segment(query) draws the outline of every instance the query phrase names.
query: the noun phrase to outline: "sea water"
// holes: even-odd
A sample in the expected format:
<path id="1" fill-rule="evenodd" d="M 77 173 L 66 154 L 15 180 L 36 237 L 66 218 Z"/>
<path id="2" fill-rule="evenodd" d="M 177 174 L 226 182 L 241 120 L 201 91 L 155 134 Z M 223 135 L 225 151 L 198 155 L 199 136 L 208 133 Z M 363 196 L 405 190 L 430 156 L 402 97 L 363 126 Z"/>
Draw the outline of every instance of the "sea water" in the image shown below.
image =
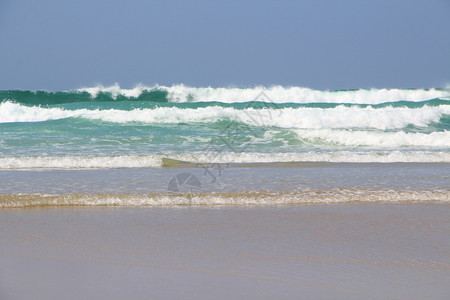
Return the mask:
<path id="1" fill-rule="evenodd" d="M 0 91 L 0 207 L 70 204 L 75 205 L 228 204 L 288 203 L 348 201 L 449 201 L 450 125 L 450 91 L 445 89 L 386 89 L 323 91 L 300 87 L 200 88 L 181 85 L 148 87 L 138 86 L 133 89 L 123 89 L 116 85 L 108 87 L 100 86 L 69 91 Z"/>

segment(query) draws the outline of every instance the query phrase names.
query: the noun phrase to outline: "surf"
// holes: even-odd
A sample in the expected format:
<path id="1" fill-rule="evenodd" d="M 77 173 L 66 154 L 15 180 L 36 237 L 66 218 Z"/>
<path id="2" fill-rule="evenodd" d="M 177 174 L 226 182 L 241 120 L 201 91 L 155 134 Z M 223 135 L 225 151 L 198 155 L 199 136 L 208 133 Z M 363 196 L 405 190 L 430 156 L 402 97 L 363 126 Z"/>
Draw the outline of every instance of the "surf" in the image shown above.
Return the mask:
<path id="1" fill-rule="evenodd" d="M 383 130 L 392 129 L 401 129 L 409 126 L 426 127 L 433 123 L 439 123 L 441 119 L 447 117 L 450 113 L 450 105 L 441 105 L 432 107 L 426 106 L 420 108 L 388 107 L 377 108 L 369 107 L 364 108 L 340 106 L 332 108 L 288 108 L 276 109 L 268 108 L 256 109 L 252 108 L 238 109 L 227 107 L 213 106 L 196 108 L 158 107 L 153 109 L 145 108 L 137 108 L 130 110 L 108 109 L 77 109 L 73 110 L 57 107 L 48 108 L 35 106 L 31 107 L 11 102 L 2 102 L 0 106 L 0 123 L 31 122 L 38 122 L 70 118 L 81 118 L 89 120 L 96 120 L 115 123 L 129 123 L 136 122 L 152 124 L 208 123 L 215 123 L 223 121 L 234 122 L 239 122 L 250 126 L 307 129 L 368 128 Z"/>
<path id="2" fill-rule="evenodd" d="M 0 170 L 52 169 L 103 169 L 126 168 L 145 168 L 190 167 L 202 168 L 207 165 L 215 167 L 220 163 L 227 167 L 253 167 L 275 165 L 280 163 L 284 166 L 295 166 L 302 163 L 418 163 L 450 163 L 450 153 L 445 151 L 405 151 L 373 150 L 361 151 L 335 150 L 333 151 L 277 152 L 266 153 L 250 152 L 240 153 L 224 151 L 215 156 L 205 152 L 199 151 L 186 154 L 180 153 L 169 154 L 127 155 L 95 155 L 73 156 L 69 155 L 61 156 L 22 156 L 0 157 Z"/>
<path id="3" fill-rule="evenodd" d="M 282 86 L 258 86 L 245 88 L 229 87 L 193 87 L 182 84 L 167 86 L 160 85 L 146 86 L 141 84 L 129 89 L 121 88 L 119 84 L 108 86 L 100 85 L 65 91 L 37 91 L 15 90 L 0 91 L 0 101 L 11 100 L 24 104 L 39 105 L 49 105 L 80 102 L 134 101 L 169 103 L 213 102 L 230 103 L 242 103 L 256 101 L 279 103 L 338 103 L 361 104 L 377 104 L 400 101 L 417 102 L 435 99 L 441 99 L 448 100 L 450 96 L 450 90 L 437 88 L 427 89 L 378 89 L 332 90 L 317 90 L 305 87 L 297 86 L 286 87 Z"/>

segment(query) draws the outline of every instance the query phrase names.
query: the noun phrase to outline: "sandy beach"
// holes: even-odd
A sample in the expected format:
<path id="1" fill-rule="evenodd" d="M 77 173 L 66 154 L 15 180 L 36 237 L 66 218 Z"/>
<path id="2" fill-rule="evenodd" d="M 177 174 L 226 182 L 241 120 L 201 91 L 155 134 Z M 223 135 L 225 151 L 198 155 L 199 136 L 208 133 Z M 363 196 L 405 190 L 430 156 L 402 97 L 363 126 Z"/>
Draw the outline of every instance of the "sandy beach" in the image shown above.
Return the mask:
<path id="1" fill-rule="evenodd" d="M 444 203 L 360 204 L 331 204 L 235 207 L 124 207 L 0 209 L 0 299 L 125 299 L 212 299 L 288 299 L 310 298 L 331 299 L 446 299 L 450 292 L 448 283 L 450 279 L 449 205 Z"/>

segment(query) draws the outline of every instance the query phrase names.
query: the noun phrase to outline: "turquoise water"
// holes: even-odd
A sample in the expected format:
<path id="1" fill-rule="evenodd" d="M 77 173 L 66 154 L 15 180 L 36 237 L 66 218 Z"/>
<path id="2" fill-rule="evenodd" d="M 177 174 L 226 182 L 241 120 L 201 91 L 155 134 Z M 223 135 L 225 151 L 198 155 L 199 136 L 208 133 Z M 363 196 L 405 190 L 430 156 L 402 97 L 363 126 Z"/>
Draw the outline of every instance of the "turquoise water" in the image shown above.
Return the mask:
<path id="1" fill-rule="evenodd" d="M 121 89 L 117 86 L 107 87 L 100 86 L 67 92 L 27 91 L 0 91 L 0 169 L 75 168 L 159 167 L 164 157 L 197 162 L 303 162 L 450 162 L 450 92 L 440 89 L 423 90 L 417 89 L 393 89 L 334 91 L 320 91 L 297 87 L 260 87 L 248 89 L 224 88 L 195 88 L 183 86 L 163 87 L 138 87 L 131 90 Z"/>

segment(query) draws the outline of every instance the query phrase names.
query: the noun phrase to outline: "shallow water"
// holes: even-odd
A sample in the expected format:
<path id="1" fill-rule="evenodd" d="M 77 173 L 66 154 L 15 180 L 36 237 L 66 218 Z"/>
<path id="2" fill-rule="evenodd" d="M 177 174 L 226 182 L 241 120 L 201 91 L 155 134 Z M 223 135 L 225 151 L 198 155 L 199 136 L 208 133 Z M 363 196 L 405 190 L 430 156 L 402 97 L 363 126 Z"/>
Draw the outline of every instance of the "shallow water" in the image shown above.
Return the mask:
<path id="1" fill-rule="evenodd" d="M 349 164 L 345 163 L 335 164 L 325 164 L 315 163 L 280 167 L 276 166 L 243 167 L 226 165 L 205 165 L 205 167 L 155 168 L 103 169 L 73 170 L 0 170 L 0 194 L 19 193 L 45 193 L 50 194 L 73 193 L 163 193 L 168 191 L 168 185 L 171 179 L 178 174 L 189 173 L 198 178 L 201 190 L 215 192 L 230 192 L 263 190 L 274 191 L 295 191 L 337 189 L 363 189 L 384 190 L 389 189 L 434 191 L 439 190 L 450 190 L 450 164 Z"/>
<path id="2" fill-rule="evenodd" d="M 216 165 L 207 168 L 197 167 L 106 169 L 76 170 L 0 170 L 0 207 L 17 207 L 65 205 L 120 205 L 124 206 L 143 205 L 227 205 L 284 204 L 392 201 L 450 201 L 450 168 L 448 164 L 313 164 L 274 166 L 260 165 L 256 167 Z"/>

